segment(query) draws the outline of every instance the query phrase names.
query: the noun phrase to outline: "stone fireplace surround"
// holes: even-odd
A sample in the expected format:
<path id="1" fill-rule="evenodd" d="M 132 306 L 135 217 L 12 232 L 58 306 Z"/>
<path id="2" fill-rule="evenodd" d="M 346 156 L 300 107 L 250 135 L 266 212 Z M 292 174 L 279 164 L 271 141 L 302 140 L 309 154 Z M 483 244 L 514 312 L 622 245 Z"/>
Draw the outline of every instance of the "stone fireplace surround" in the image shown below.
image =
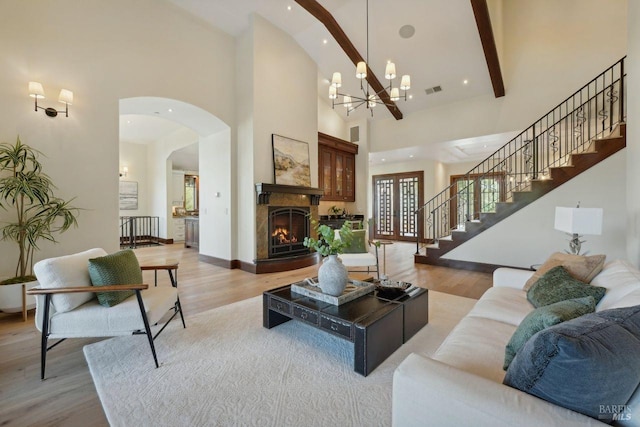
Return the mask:
<path id="1" fill-rule="evenodd" d="M 323 193 L 321 189 L 315 188 L 261 183 L 257 183 L 256 188 L 256 252 L 257 256 L 254 262 L 255 273 L 262 273 L 287 271 L 312 265 L 319 263 L 319 257 L 317 253 L 310 253 L 278 258 L 269 258 L 269 242 L 271 238 L 268 221 L 269 213 L 269 207 L 309 207 L 311 218 L 317 221 L 319 217 L 318 206 Z"/>

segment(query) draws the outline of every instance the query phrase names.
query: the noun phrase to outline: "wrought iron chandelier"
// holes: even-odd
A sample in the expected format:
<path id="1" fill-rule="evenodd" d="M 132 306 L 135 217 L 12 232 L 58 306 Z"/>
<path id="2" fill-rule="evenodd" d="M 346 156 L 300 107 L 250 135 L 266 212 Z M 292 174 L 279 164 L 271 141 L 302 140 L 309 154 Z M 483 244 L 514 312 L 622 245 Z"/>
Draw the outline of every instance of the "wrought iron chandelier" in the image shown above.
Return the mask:
<path id="1" fill-rule="evenodd" d="M 360 88 L 363 94 L 362 97 L 338 92 L 342 84 L 341 72 L 334 72 L 329 90 L 329 97 L 332 101 L 332 109 L 337 105 L 343 105 L 346 109 L 347 115 L 364 104 L 370 110 L 373 117 L 373 109 L 376 105 L 380 104 L 395 108 L 395 104 L 388 104 L 381 99 L 380 94 L 384 92 L 388 91 L 390 100 L 394 102 L 401 99 L 400 90 L 403 90 L 403 99 L 407 101 L 407 92 L 410 88 L 410 75 L 406 74 L 402 75 L 399 88 L 393 86 L 393 81 L 396 77 L 396 68 L 394 63 L 390 61 L 387 62 L 385 70 L 385 77 L 389 82 L 388 86 L 384 87 L 379 92 L 372 91 L 367 78 L 369 43 L 369 0 L 366 1 L 366 61 L 361 61 L 357 63 L 356 70 L 356 78 L 360 80 Z M 336 102 L 339 96 L 343 97 L 343 102 Z M 366 80 L 366 85 L 362 82 Z"/>

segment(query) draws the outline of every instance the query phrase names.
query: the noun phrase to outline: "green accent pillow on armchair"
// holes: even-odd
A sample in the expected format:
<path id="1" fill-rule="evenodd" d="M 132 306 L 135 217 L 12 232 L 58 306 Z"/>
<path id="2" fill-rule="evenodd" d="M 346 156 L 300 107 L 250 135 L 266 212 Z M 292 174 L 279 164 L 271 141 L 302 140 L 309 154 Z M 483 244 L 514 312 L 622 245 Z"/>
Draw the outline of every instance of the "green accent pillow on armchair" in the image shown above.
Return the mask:
<path id="1" fill-rule="evenodd" d="M 365 228 L 360 230 L 352 230 L 352 239 L 350 245 L 344 249 L 343 253 L 364 253 L 368 252 L 368 249 L 366 239 L 366 232 Z"/>
<path id="2" fill-rule="evenodd" d="M 97 258 L 89 259 L 89 273 L 91 280 L 93 286 L 142 284 L 143 280 L 142 273 L 137 258 L 131 249 L 117 252 L 113 254 Z M 99 303 L 106 307 L 111 307 L 116 305 L 135 294 L 135 291 L 115 291 L 113 292 L 100 292 L 96 294 Z"/>

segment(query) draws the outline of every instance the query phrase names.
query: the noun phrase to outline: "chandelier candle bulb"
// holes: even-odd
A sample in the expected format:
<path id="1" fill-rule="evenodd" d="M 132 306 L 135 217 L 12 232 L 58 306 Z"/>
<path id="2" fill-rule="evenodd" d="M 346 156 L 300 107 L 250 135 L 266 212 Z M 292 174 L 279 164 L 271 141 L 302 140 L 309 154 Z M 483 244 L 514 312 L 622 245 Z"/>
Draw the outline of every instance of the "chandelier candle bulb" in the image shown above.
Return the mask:
<path id="1" fill-rule="evenodd" d="M 332 77 L 332 81 L 331 84 L 334 88 L 338 88 L 341 87 L 341 73 L 339 72 L 334 72 Z"/>
<path id="2" fill-rule="evenodd" d="M 392 88 L 391 90 L 390 99 L 393 101 L 398 101 L 400 98 L 399 93 L 399 89 L 397 88 Z"/>
<path id="3" fill-rule="evenodd" d="M 352 104 L 351 105 L 352 100 L 350 96 L 344 96 L 344 104 L 345 108 L 351 108 Z"/>
<path id="4" fill-rule="evenodd" d="M 364 61 L 360 61 L 357 65 L 356 76 L 359 79 L 365 79 L 367 76 L 367 66 L 365 62 Z"/>
<path id="5" fill-rule="evenodd" d="M 368 99 L 370 99 L 369 100 L 368 104 L 369 108 L 373 108 L 376 106 L 377 102 L 375 95 L 370 95 Z"/>
<path id="6" fill-rule="evenodd" d="M 396 71 L 395 64 L 392 62 L 388 62 L 386 66 L 385 73 L 385 78 L 389 80 L 395 79 L 396 75 Z"/>
<path id="7" fill-rule="evenodd" d="M 330 86 L 329 89 L 329 98 L 332 99 L 337 99 L 337 90 L 334 86 Z"/>

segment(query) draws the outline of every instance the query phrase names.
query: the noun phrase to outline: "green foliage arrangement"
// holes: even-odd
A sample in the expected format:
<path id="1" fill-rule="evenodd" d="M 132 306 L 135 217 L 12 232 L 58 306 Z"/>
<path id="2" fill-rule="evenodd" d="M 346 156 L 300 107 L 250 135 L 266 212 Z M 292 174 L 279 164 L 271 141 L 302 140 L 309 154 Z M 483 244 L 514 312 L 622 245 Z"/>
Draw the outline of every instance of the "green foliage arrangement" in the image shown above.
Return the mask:
<path id="1" fill-rule="evenodd" d="M 340 238 L 336 238 L 334 230 L 326 225 L 319 225 L 316 221 L 312 220 L 312 223 L 318 235 L 317 239 L 310 237 L 305 237 L 303 244 L 306 247 L 312 248 L 323 256 L 343 254 L 344 249 L 350 245 L 353 236 L 350 222 L 345 222 L 339 230 L 339 234 Z"/>
<path id="2" fill-rule="evenodd" d="M 53 194 L 55 187 L 52 181 L 42 170 L 42 166 L 38 159 L 40 151 L 21 143 L 19 136 L 15 144 L 0 143 L 0 206 L 6 211 L 15 213 L 14 219 L 1 228 L 1 239 L 16 242 L 19 250 L 19 257 L 15 272 L 16 277 L 5 281 L 0 284 L 21 283 L 35 280 L 32 271 L 34 251 L 39 250 L 38 241 L 45 240 L 56 243 L 54 234 L 64 232 L 72 226 L 77 226 L 77 216 L 80 210 L 70 205 L 71 201 L 64 201 Z"/>

